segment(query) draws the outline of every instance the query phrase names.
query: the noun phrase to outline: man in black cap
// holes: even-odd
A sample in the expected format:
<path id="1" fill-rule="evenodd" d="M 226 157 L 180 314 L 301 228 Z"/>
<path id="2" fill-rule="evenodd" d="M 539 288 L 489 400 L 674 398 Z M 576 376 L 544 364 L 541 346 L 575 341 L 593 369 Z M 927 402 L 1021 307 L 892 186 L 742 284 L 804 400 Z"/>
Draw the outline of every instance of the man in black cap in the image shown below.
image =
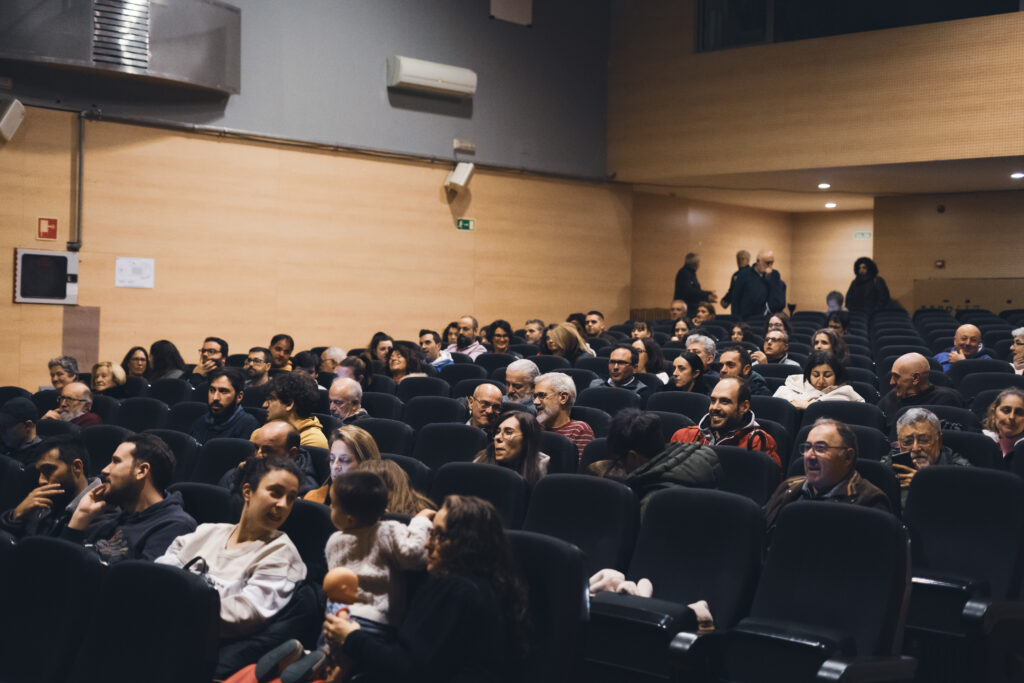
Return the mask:
<path id="1" fill-rule="evenodd" d="M 17 397 L 8 400 L 0 410 L 0 434 L 2 441 L 0 452 L 25 464 L 30 461 L 36 445 L 40 443 L 41 439 L 37 434 L 37 425 L 39 418 L 38 410 L 31 400 L 21 397 Z"/>

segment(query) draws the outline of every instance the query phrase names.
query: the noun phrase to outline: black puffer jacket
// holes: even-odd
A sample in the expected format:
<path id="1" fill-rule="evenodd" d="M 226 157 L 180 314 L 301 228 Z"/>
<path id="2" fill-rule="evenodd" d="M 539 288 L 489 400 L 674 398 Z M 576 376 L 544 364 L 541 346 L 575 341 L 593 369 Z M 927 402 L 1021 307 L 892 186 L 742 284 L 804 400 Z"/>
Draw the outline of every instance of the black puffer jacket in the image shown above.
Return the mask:
<path id="1" fill-rule="evenodd" d="M 591 464 L 591 471 L 600 476 L 622 481 L 634 491 L 640 500 L 642 514 L 651 495 L 661 490 L 676 486 L 717 489 L 723 475 L 718 457 L 714 450 L 701 443 L 671 443 L 663 451 L 627 474 L 618 461 L 606 460 Z"/>

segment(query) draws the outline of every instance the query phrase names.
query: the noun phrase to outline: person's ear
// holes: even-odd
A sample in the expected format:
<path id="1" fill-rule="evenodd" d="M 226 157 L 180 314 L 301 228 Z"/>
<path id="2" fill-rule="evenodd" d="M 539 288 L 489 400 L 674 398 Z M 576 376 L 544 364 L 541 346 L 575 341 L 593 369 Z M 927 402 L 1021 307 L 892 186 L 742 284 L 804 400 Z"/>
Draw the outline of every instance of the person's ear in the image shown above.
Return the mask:
<path id="1" fill-rule="evenodd" d="M 749 400 L 740 403 L 739 407 L 741 415 L 750 411 L 750 404 Z"/>
<path id="2" fill-rule="evenodd" d="M 236 394 L 235 405 L 241 404 L 240 403 L 244 395 L 244 391 L 238 391 Z"/>
<path id="3" fill-rule="evenodd" d="M 146 478 L 149 474 L 151 469 L 150 463 L 146 462 L 142 462 L 136 461 L 135 465 L 136 469 L 136 477 L 138 480 L 142 480 Z"/>
<path id="4" fill-rule="evenodd" d="M 80 476 L 84 471 L 84 464 L 81 459 L 76 458 L 72 462 L 70 467 L 72 474 L 76 477 Z"/>
<path id="5" fill-rule="evenodd" d="M 242 484 L 241 488 L 241 492 L 244 502 L 248 503 L 252 493 L 251 485 L 247 482 Z"/>

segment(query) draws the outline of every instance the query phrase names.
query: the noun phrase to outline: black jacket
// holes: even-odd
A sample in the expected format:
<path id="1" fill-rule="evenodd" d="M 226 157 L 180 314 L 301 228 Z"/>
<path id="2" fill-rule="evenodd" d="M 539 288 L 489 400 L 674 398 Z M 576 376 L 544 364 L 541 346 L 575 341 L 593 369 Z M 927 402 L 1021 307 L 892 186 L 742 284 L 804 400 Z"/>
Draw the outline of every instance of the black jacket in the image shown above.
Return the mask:
<path id="1" fill-rule="evenodd" d="M 891 301 L 890 293 L 884 279 L 878 276 L 878 267 L 871 258 L 862 257 L 857 259 L 854 265 L 855 278 L 851 283 L 846 294 L 845 304 L 848 310 L 870 313 L 888 307 Z M 862 263 L 866 265 L 868 272 L 863 276 L 856 271 Z"/>
<path id="2" fill-rule="evenodd" d="M 688 309 L 688 314 L 692 315 L 697 305 L 702 301 L 706 301 L 711 292 L 706 290 L 702 290 L 696 275 L 696 271 L 686 265 L 677 272 L 675 282 L 674 295 L 674 299 L 682 300 L 686 302 Z"/>
<path id="3" fill-rule="evenodd" d="M 773 270 L 769 275 L 761 275 L 752 267 L 740 270 L 732 289 L 732 314 L 740 320 L 750 317 L 781 311 L 786 306 L 786 284 L 781 279 L 779 272 Z"/>

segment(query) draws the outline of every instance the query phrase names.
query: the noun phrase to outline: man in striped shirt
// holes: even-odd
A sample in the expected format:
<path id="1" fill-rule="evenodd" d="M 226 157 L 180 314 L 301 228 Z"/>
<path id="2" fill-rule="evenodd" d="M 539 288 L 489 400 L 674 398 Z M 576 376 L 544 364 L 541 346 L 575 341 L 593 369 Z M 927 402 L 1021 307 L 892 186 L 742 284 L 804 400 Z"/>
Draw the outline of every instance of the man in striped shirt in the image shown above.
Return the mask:
<path id="1" fill-rule="evenodd" d="M 570 419 L 570 412 L 576 400 L 576 388 L 572 379 L 564 373 L 552 372 L 537 376 L 534 386 L 534 405 L 537 410 L 537 418 L 545 430 L 561 434 L 570 439 L 576 446 L 580 458 L 586 445 L 594 439 L 594 434 L 588 423 Z"/>

